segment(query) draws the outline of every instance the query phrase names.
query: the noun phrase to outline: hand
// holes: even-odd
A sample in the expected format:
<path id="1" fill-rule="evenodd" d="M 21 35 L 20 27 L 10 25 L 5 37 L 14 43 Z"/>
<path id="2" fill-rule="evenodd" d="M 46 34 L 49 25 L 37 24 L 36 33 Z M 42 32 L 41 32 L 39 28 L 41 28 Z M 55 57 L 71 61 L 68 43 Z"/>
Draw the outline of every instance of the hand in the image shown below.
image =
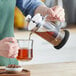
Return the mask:
<path id="1" fill-rule="evenodd" d="M 5 38 L 1 40 L 0 41 L 0 56 L 1 56 L 9 58 L 15 58 L 18 54 L 18 49 L 19 49 L 16 39 L 13 37 L 8 37 L 6 38 Z"/>
<path id="2" fill-rule="evenodd" d="M 51 21 L 61 21 L 61 22 L 65 21 L 65 16 L 64 9 L 62 7 L 58 6 L 55 6 L 51 8 L 48 8 L 47 13 L 48 15 L 47 19 Z"/>

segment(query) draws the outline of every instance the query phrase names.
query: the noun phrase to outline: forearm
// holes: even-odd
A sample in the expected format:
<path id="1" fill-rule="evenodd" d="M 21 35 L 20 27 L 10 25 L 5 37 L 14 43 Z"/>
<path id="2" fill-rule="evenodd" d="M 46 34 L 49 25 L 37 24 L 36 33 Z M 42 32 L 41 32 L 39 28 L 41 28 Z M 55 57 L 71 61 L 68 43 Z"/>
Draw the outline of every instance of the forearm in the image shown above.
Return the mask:
<path id="1" fill-rule="evenodd" d="M 47 15 L 48 13 L 49 8 L 48 7 L 44 5 L 39 5 L 41 6 L 37 7 L 34 13 L 34 15 L 38 13 L 39 13 L 43 16 Z"/>

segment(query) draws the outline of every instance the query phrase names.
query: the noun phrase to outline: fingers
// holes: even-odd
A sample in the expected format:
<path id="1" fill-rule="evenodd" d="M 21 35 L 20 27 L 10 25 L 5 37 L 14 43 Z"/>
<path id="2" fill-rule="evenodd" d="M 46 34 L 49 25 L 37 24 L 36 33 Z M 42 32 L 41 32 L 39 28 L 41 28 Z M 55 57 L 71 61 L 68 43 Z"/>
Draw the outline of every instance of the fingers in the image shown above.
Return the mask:
<path id="1" fill-rule="evenodd" d="M 8 57 L 11 58 L 16 58 L 18 54 L 18 49 L 16 48 L 12 48 L 10 52 L 9 53 Z"/>
<path id="2" fill-rule="evenodd" d="M 55 14 L 57 16 L 55 17 L 65 16 L 65 14 L 63 10 L 60 10 L 59 12 Z"/>
<path id="3" fill-rule="evenodd" d="M 3 39 L 4 42 L 8 42 L 17 43 L 17 40 L 13 37 L 7 37 Z"/>
<path id="4" fill-rule="evenodd" d="M 65 21 L 65 15 L 64 11 L 61 7 L 59 8 L 58 8 L 54 10 L 55 12 L 55 16 L 57 19 L 57 20 L 61 21 Z"/>
<path id="5" fill-rule="evenodd" d="M 53 6 L 55 7 L 50 8 L 49 13 L 49 18 L 47 19 L 50 19 L 52 21 L 56 21 L 57 20 L 61 21 L 65 21 L 65 16 L 64 9 L 62 7 L 58 6 Z"/>
<path id="6" fill-rule="evenodd" d="M 18 51 L 19 47 L 17 41 L 14 37 L 9 37 L 2 39 L 0 42 L 0 51 L 1 55 L 0 56 L 5 56 L 3 57 L 11 58 L 11 55 L 14 59 L 18 54 Z"/>
<path id="7" fill-rule="evenodd" d="M 50 8 L 49 7 L 47 11 L 49 16 L 54 17 L 55 15 L 54 11 Z"/>
<path id="8" fill-rule="evenodd" d="M 16 51 L 12 51 L 8 56 L 8 58 L 16 58 L 18 54 L 18 52 Z"/>
<path id="9" fill-rule="evenodd" d="M 18 56 L 18 52 L 19 48 L 17 47 L 13 47 L 13 51 L 14 50 L 11 57 L 14 58 L 16 58 Z"/>
<path id="10" fill-rule="evenodd" d="M 8 51 L 7 55 L 8 53 L 7 57 L 10 58 L 14 58 L 18 55 L 18 51 L 19 47 L 17 43 L 12 43 L 6 42 L 7 46 L 7 53 Z"/>
<path id="11" fill-rule="evenodd" d="M 53 13 L 57 14 L 61 11 L 65 11 L 64 10 L 63 8 L 59 6 L 54 6 L 56 7 L 50 8 L 55 12 Z"/>
<path id="12" fill-rule="evenodd" d="M 5 42 L 6 48 L 10 50 L 10 49 L 14 47 L 19 48 L 18 43 L 15 43 Z"/>
<path id="13" fill-rule="evenodd" d="M 58 19 L 54 17 L 48 16 L 47 19 L 47 21 L 57 21 Z"/>
<path id="14" fill-rule="evenodd" d="M 16 58 L 18 55 L 19 54 L 13 54 L 8 58 Z"/>
<path id="15" fill-rule="evenodd" d="M 11 58 L 15 58 L 19 55 L 18 54 L 14 54 L 9 57 Z"/>
<path id="16" fill-rule="evenodd" d="M 58 20 L 62 22 L 66 21 L 65 20 L 64 16 L 60 15 L 62 16 L 58 17 Z"/>

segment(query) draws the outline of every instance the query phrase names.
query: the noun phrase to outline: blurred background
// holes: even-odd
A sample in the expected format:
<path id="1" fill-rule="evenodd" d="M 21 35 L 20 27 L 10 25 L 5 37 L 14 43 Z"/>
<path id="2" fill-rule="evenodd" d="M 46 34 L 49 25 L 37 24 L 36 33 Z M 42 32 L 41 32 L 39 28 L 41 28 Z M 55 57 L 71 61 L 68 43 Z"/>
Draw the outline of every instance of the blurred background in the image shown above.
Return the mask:
<path id="1" fill-rule="evenodd" d="M 76 24 L 76 0 L 40 0 L 45 3 L 46 6 L 51 7 L 57 5 L 58 5 L 64 8 L 65 10 L 65 15 L 66 19 L 65 24 L 66 22 L 67 26 L 71 26 L 72 24 L 72 26 Z M 23 28 L 24 29 L 26 25 L 26 23 L 25 18 L 21 11 L 16 7 L 15 12 L 15 27 L 21 29 Z"/>
<path id="2" fill-rule="evenodd" d="M 39 36 L 35 34 L 31 35 L 33 36 L 30 38 L 34 40 L 33 49 L 33 59 L 31 61 L 27 62 L 27 61 L 22 64 L 37 64 L 48 63 L 52 63 L 67 62 L 75 62 L 76 60 L 76 0 L 41 0 L 49 7 L 51 7 L 55 5 L 59 5 L 63 7 L 65 10 L 66 19 L 64 23 L 64 25 L 66 25 L 65 29 L 69 30 L 70 34 L 69 40 L 68 41 L 64 47 L 62 49 L 58 50 L 54 49 L 54 47 L 46 41 L 39 37 Z M 21 11 L 17 8 L 15 8 L 15 16 L 14 21 L 15 31 L 15 35 L 16 39 L 28 39 L 29 35 L 29 32 L 27 30 L 27 21 L 26 23 L 25 18 Z M 21 65 L 21 62 L 20 63 Z"/>

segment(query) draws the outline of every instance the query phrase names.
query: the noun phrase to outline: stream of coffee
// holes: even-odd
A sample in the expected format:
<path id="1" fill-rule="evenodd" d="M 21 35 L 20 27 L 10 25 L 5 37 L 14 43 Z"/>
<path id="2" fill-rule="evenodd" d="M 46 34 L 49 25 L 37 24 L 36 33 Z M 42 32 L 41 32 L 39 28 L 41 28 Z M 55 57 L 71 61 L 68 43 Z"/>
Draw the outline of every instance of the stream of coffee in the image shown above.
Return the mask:
<path id="1" fill-rule="evenodd" d="M 30 32 L 29 36 L 29 40 L 31 40 L 31 38 L 32 32 Z"/>

